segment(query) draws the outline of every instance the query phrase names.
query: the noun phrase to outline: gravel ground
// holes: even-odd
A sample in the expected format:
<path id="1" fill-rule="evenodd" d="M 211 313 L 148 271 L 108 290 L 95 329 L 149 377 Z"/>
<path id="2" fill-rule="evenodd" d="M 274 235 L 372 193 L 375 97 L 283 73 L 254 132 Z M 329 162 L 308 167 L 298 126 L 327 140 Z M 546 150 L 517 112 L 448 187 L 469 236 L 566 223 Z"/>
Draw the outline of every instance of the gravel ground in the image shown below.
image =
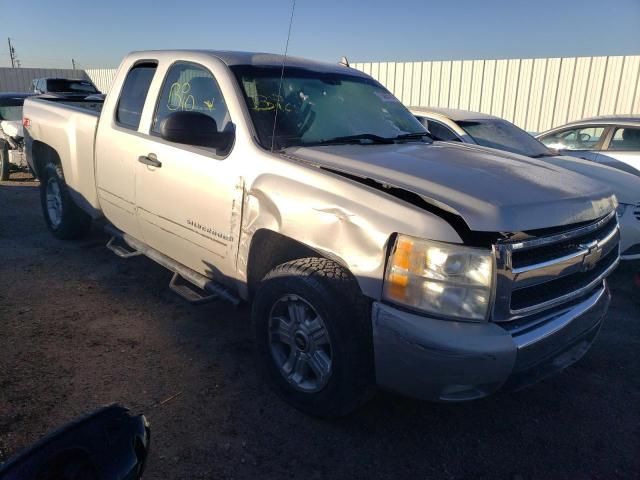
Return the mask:
<path id="1" fill-rule="evenodd" d="M 640 478 L 640 306 L 631 299 L 631 274 L 639 265 L 621 267 L 612 278 L 613 301 L 608 318 L 594 347 L 579 363 L 560 374 L 526 390 L 464 404 L 429 404 L 382 393 L 351 418 L 331 422 L 312 419 L 289 408 L 265 387 L 255 372 L 247 306 L 236 310 L 225 303 L 191 306 L 176 298 L 167 288 L 171 274 L 146 258 L 118 259 L 104 247 L 108 237 L 98 231 L 79 242 L 62 242 L 47 234 L 40 212 L 37 184 L 22 177 L 0 185 L 0 462 L 31 443 L 51 429 L 101 405 L 116 401 L 146 414 L 152 425 L 152 451 L 145 479 L 346 478 L 533 479 L 573 478 L 580 479 Z"/>

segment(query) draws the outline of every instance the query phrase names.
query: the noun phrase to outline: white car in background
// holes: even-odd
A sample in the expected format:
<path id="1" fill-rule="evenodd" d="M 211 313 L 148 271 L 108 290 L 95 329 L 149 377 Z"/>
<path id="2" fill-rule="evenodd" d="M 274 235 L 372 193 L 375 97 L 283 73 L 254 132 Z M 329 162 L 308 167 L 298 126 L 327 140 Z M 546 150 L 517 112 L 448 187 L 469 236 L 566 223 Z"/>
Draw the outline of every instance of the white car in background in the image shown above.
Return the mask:
<path id="1" fill-rule="evenodd" d="M 0 93 L 0 181 L 9 180 L 10 171 L 16 169 L 26 169 L 28 168 L 24 153 L 24 144 L 23 121 L 22 111 L 24 100 L 32 94 L 18 93 Z"/>
<path id="2" fill-rule="evenodd" d="M 423 107 L 409 107 L 410 111 L 422 122 L 436 141 L 454 141 L 483 146 L 506 151 L 526 156 L 579 173 L 607 184 L 615 193 L 619 203 L 617 212 L 621 229 L 621 239 L 620 248 L 622 260 L 640 260 L 640 177 L 631 174 L 616 168 L 571 156 L 560 155 L 520 128 L 508 121 L 491 115 L 476 112 L 454 109 Z"/>
<path id="3" fill-rule="evenodd" d="M 618 168 L 633 174 L 640 176 L 640 115 L 629 115 L 623 116 L 618 115 L 614 116 L 604 116 L 585 119 L 554 128 L 535 137 L 549 147 L 557 150 L 564 154 L 582 158 Z"/>

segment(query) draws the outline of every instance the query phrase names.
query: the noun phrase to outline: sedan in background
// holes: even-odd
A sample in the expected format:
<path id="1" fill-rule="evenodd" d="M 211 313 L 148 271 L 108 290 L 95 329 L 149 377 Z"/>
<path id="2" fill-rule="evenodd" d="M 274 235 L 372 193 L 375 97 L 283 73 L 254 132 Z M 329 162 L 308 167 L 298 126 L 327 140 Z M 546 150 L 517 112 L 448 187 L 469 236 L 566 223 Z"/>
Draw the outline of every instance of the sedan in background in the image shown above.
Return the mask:
<path id="1" fill-rule="evenodd" d="M 537 135 L 538 139 L 547 146 L 557 150 L 564 154 L 578 157 L 615 167 L 640 176 L 640 115 L 630 115 L 628 116 L 618 116 L 596 117 L 570 123 Z"/>
<path id="2" fill-rule="evenodd" d="M 561 155 L 556 151 L 550 149 L 538 140 L 512 123 L 497 117 L 480 113 L 454 109 L 423 107 L 410 107 L 410 110 L 427 129 L 436 141 L 454 141 L 507 151 L 525 156 L 576 172 L 607 184 L 616 195 L 619 203 L 618 214 L 621 230 L 621 260 L 640 260 L 640 178 L 609 166 L 570 156 Z"/>

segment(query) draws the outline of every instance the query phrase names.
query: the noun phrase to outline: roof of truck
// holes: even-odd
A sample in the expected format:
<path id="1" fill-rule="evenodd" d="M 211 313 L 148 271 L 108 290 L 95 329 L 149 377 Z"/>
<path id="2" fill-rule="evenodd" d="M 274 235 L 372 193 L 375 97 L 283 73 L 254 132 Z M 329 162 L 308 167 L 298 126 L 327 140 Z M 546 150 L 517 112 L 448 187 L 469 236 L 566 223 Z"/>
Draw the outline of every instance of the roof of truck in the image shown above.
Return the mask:
<path id="1" fill-rule="evenodd" d="M 143 53 L 156 53 L 177 54 L 187 52 L 209 54 L 218 58 L 229 66 L 235 66 L 246 65 L 268 67 L 281 67 L 285 59 L 284 55 L 271 53 L 217 50 L 163 50 L 161 51 L 146 51 Z M 313 70 L 320 70 L 324 72 L 347 73 L 359 76 L 369 76 L 360 71 L 337 63 L 323 62 L 297 57 L 287 55 L 285 65 L 290 68 L 301 68 Z M 143 52 L 132 52 L 138 54 Z"/>

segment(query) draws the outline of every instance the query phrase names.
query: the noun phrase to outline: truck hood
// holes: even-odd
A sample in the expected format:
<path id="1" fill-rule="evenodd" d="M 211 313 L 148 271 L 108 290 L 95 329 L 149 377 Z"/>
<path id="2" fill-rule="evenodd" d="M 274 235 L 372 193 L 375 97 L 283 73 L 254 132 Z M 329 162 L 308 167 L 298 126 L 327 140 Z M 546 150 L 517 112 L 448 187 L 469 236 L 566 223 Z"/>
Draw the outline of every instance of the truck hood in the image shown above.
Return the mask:
<path id="1" fill-rule="evenodd" d="M 23 137 L 23 128 L 21 120 L 13 121 L 4 120 L 0 122 L 0 127 L 5 134 L 10 137 L 15 138 L 19 137 Z"/>
<path id="2" fill-rule="evenodd" d="M 569 156 L 556 156 L 541 158 L 543 162 L 564 168 L 577 173 L 581 174 L 605 184 L 610 188 L 615 195 L 619 203 L 632 204 L 634 205 L 640 203 L 640 177 L 627 172 L 591 161 Z"/>
<path id="3" fill-rule="evenodd" d="M 431 144 L 411 143 L 383 145 L 346 145 L 307 147 L 289 147 L 284 153 L 307 163 L 401 188 L 419 195 L 436 206 L 452 211 L 462 217 L 471 230 L 490 232 L 513 232 L 560 226 L 599 218 L 615 208 L 616 203 L 609 186 L 557 166 L 510 153 L 468 145 L 445 142 L 435 142 Z"/>

